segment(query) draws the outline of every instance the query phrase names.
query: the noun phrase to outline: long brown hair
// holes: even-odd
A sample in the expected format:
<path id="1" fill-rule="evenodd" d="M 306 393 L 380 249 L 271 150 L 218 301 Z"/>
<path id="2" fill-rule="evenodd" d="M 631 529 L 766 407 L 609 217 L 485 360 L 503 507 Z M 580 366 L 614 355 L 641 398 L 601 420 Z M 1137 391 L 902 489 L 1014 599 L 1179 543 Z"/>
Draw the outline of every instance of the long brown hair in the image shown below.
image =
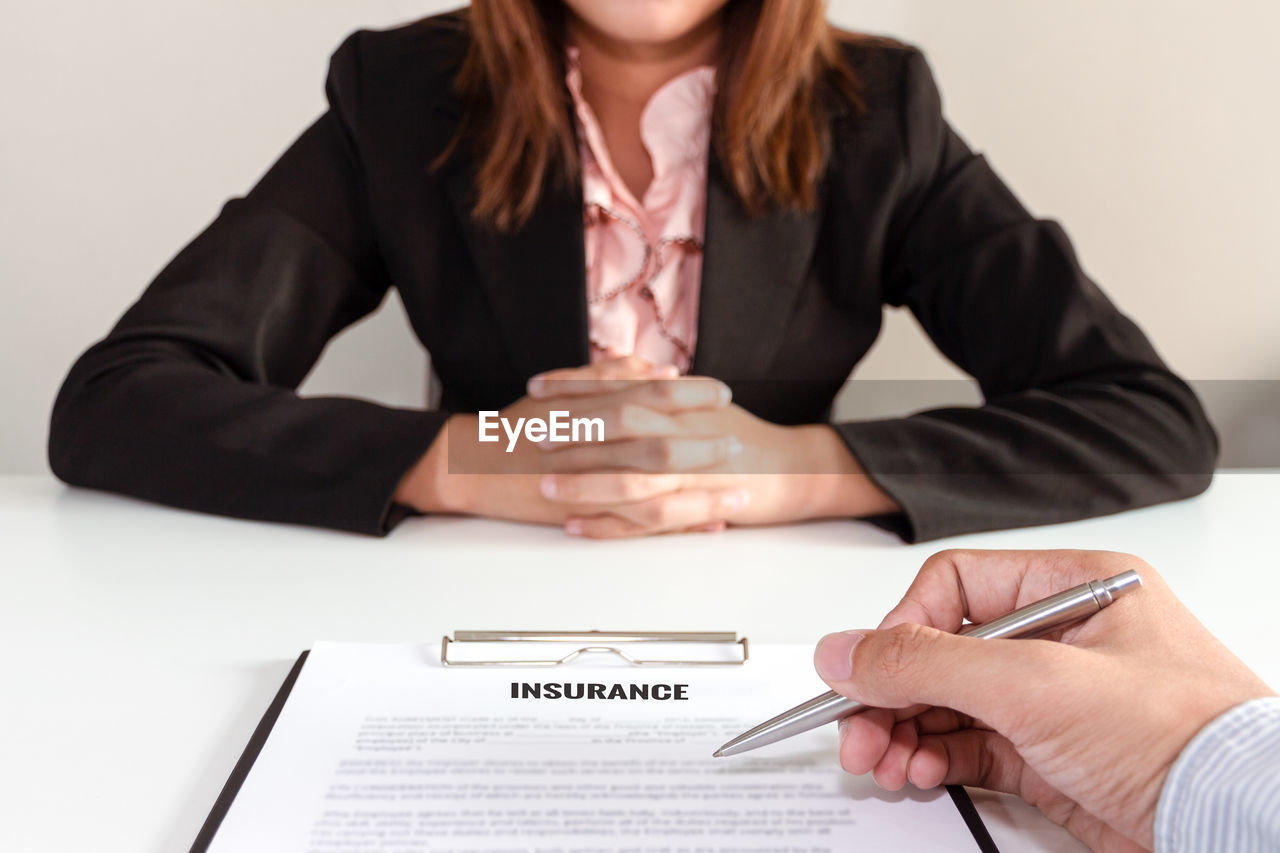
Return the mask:
<path id="1" fill-rule="evenodd" d="M 713 120 L 714 150 L 745 209 L 756 214 L 769 204 L 785 208 L 811 208 L 815 203 L 816 184 L 829 154 L 828 123 L 822 91 L 826 86 L 859 108 L 858 80 L 839 52 L 840 33 L 826 22 L 824 0 L 730 0 L 725 6 Z M 470 47 L 455 85 L 467 108 L 458 134 L 436 164 L 444 163 L 463 143 L 473 145 L 479 161 L 473 217 L 505 231 L 523 224 L 533 212 L 547 179 L 567 180 L 578 167 L 576 141 L 564 94 L 565 7 L 561 0 L 471 0 L 469 15 Z"/>

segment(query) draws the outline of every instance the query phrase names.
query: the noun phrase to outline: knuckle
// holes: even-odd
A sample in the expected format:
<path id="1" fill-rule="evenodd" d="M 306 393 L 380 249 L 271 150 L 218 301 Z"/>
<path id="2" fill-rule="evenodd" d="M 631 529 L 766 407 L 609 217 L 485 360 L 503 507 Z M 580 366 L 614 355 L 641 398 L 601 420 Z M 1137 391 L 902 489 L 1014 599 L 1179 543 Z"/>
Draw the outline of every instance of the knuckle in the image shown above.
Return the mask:
<path id="1" fill-rule="evenodd" d="M 647 371 L 649 367 L 648 363 L 640 357 L 633 355 L 629 355 L 615 362 L 615 375 L 621 378 L 643 376 Z"/>
<path id="2" fill-rule="evenodd" d="M 700 404 L 708 406 L 714 406 L 720 403 L 723 398 L 728 394 L 727 386 L 716 380 L 707 380 L 700 383 L 699 394 L 698 396 Z"/>
<path id="3" fill-rule="evenodd" d="M 609 525 L 600 520 L 584 521 L 580 529 L 580 534 L 583 538 L 592 539 L 602 539 L 611 538 L 616 535 Z"/>
<path id="4" fill-rule="evenodd" d="M 670 467 L 674 457 L 674 450 L 670 442 L 665 440 L 655 440 L 647 443 L 643 452 L 643 460 L 645 467 L 655 471 L 661 471 Z"/>
<path id="5" fill-rule="evenodd" d="M 677 395 L 677 390 L 676 383 L 671 380 L 656 380 L 650 383 L 650 393 L 654 401 L 660 404 L 670 404 L 676 401 Z"/>
<path id="6" fill-rule="evenodd" d="M 618 492 L 621 499 L 628 500 L 637 500 L 647 495 L 646 480 L 639 475 L 635 474 L 623 474 L 620 479 Z"/>
<path id="7" fill-rule="evenodd" d="M 959 563 L 971 553 L 963 549 L 944 549 L 933 554 L 927 558 L 922 566 L 922 572 L 936 570 L 940 568 Z"/>
<path id="8" fill-rule="evenodd" d="M 627 403 L 620 406 L 617 413 L 617 421 L 620 427 L 625 431 L 633 431 L 638 429 L 641 423 L 642 411 L 639 407 L 634 404 Z"/>
<path id="9" fill-rule="evenodd" d="M 977 778 L 983 782 L 988 783 L 994 780 L 997 766 L 997 757 L 989 739 L 977 746 Z"/>
<path id="10" fill-rule="evenodd" d="M 627 515 L 635 524 L 649 529 L 659 526 L 662 513 L 662 504 L 665 503 L 661 499 L 644 501 L 627 511 Z"/>
<path id="11" fill-rule="evenodd" d="M 742 442 L 734 436 L 714 440 L 710 448 L 709 457 L 712 462 L 720 462 L 733 459 L 742 453 Z"/>
<path id="12" fill-rule="evenodd" d="M 561 475 L 556 478 L 555 487 L 555 495 L 558 500 L 564 502 L 576 502 L 582 500 L 584 490 L 580 478 L 573 475 Z"/>
<path id="13" fill-rule="evenodd" d="M 983 562 L 984 554 L 989 557 L 992 552 L 986 552 L 976 549 L 964 549 L 955 548 L 938 551 L 925 560 L 917 574 L 918 579 L 956 578 L 958 582 L 964 576 L 966 567 Z"/>
<path id="14" fill-rule="evenodd" d="M 678 522 L 680 513 L 674 501 L 667 500 L 662 500 L 656 503 L 655 521 L 655 525 L 661 528 L 668 528 L 674 526 Z"/>
<path id="15" fill-rule="evenodd" d="M 874 653 L 873 671 L 877 676 L 890 681 L 896 680 L 908 674 L 914 669 L 918 655 L 918 649 L 924 637 L 924 630 L 921 626 L 909 623 L 904 623 L 879 633 L 873 648 L 866 651 Z M 855 653 L 855 667 L 858 661 Z"/>
<path id="16" fill-rule="evenodd" d="M 1149 572 L 1154 571 L 1148 562 L 1136 555 L 1124 552 L 1103 552 L 1105 561 L 1110 567 L 1110 571 L 1119 572 L 1127 570 L 1136 570 Z"/>
<path id="17" fill-rule="evenodd" d="M 626 405 L 618 403 L 613 403 L 598 412 L 598 416 L 605 422 L 605 435 L 617 438 L 625 434 L 626 427 L 625 418 Z"/>

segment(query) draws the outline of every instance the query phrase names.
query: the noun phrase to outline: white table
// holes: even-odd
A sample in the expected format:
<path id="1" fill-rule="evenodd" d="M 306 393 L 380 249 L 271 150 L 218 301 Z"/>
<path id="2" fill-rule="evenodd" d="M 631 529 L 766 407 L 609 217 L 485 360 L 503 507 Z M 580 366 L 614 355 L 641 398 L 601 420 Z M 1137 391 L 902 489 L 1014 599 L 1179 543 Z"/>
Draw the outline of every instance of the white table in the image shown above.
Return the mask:
<path id="1" fill-rule="evenodd" d="M 970 536 L 910 547 L 865 524 L 845 522 L 611 543 L 568 540 L 558 530 L 465 519 L 409 521 L 386 540 L 201 516 L 61 486 L 46 477 L 0 477 L 0 536 L 4 546 L 0 623 L 4 689 L 0 712 L 0 851 L 175 851 L 187 849 L 257 722 L 300 650 L 317 640 L 423 641 L 458 628 L 722 629 L 739 631 L 757 642 L 812 642 L 829 630 L 874 623 L 896 602 L 925 556 L 943 547 L 1098 548 L 1136 552 L 1154 564 L 1205 623 L 1273 685 L 1280 685 L 1280 651 L 1271 627 L 1280 581 L 1270 545 L 1280 498 L 1280 472 L 1221 473 L 1208 495 L 1191 501 L 1068 525 Z M 975 798 L 1002 850 L 1080 850 L 1079 845 L 1032 810 L 1007 798 L 984 795 Z"/>

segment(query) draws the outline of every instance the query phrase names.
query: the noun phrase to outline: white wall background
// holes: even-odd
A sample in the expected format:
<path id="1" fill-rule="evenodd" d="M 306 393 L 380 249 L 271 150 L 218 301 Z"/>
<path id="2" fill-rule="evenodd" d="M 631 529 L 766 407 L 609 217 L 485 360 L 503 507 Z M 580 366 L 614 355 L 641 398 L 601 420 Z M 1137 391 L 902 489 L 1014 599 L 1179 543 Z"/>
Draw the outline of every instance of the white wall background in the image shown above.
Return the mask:
<path id="1" fill-rule="evenodd" d="M 1175 369 L 1193 379 L 1280 380 L 1280 152 L 1280 63 L 1273 58 L 1280 4 L 1257 0 L 833 0 L 830 17 L 845 27 L 890 33 L 922 45 L 931 57 L 953 124 L 992 161 L 1034 212 L 1064 221 L 1088 269 L 1123 308 L 1137 318 Z M 389 25 L 461 3 L 424 0 L 56 0 L 43 3 L 6 3 L 0 35 L 0 364 L 0 472 L 43 471 L 46 421 L 58 383 L 78 353 L 102 335 L 163 264 L 213 217 L 226 197 L 242 193 L 323 107 L 322 86 L 328 55 L 350 29 Z M 397 404 L 421 404 L 427 369 L 395 302 L 336 342 L 309 381 L 310 390 L 353 392 Z M 859 378 L 954 378 L 907 317 L 895 315 Z M 1280 403 L 1266 382 L 1210 390 L 1215 417 L 1233 442 L 1266 441 L 1280 431 Z"/>

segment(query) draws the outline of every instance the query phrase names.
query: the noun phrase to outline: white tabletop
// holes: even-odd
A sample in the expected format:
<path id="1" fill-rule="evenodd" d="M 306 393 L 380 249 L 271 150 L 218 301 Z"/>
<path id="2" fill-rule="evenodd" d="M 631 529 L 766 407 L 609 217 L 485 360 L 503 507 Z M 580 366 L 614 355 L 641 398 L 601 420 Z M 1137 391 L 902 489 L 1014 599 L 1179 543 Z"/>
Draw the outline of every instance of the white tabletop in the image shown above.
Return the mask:
<path id="1" fill-rule="evenodd" d="M 942 547 L 1097 548 L 1136 552 L 1154 565 L 1204 622 L 1267 681 L 1280 686 L 1280 651 L 1269 628 L 1280 583 L 1269 544 L 1280 494 L 1280 472 L 1221 473 L 1207 495 L 1191 501 L 1068 525 L 968 536 L 910 547 L 863 523 L 843 522 L 609 543 L 572 541 L 555 529 L 448 518 L 410 520 L 385 540 L 201 516 L 61 486 L 45 477 L 0 477 L 0 538 L 5 547 L 0 615 L 5 685 L 0 711 L 0 849 L 19 851 L 171 851 L 188 849 L 255 725 L 298 654 L 314 641 L 433 641 L 455 628 L 736 630 L 757 642 L 812 642 L 831 629 L 872 625 L 896 602 L 925 557 Z M 1022 804 L 985 794 L 975 798 L 1002 850 L 1080 850 L 1073 840 Z"/>

